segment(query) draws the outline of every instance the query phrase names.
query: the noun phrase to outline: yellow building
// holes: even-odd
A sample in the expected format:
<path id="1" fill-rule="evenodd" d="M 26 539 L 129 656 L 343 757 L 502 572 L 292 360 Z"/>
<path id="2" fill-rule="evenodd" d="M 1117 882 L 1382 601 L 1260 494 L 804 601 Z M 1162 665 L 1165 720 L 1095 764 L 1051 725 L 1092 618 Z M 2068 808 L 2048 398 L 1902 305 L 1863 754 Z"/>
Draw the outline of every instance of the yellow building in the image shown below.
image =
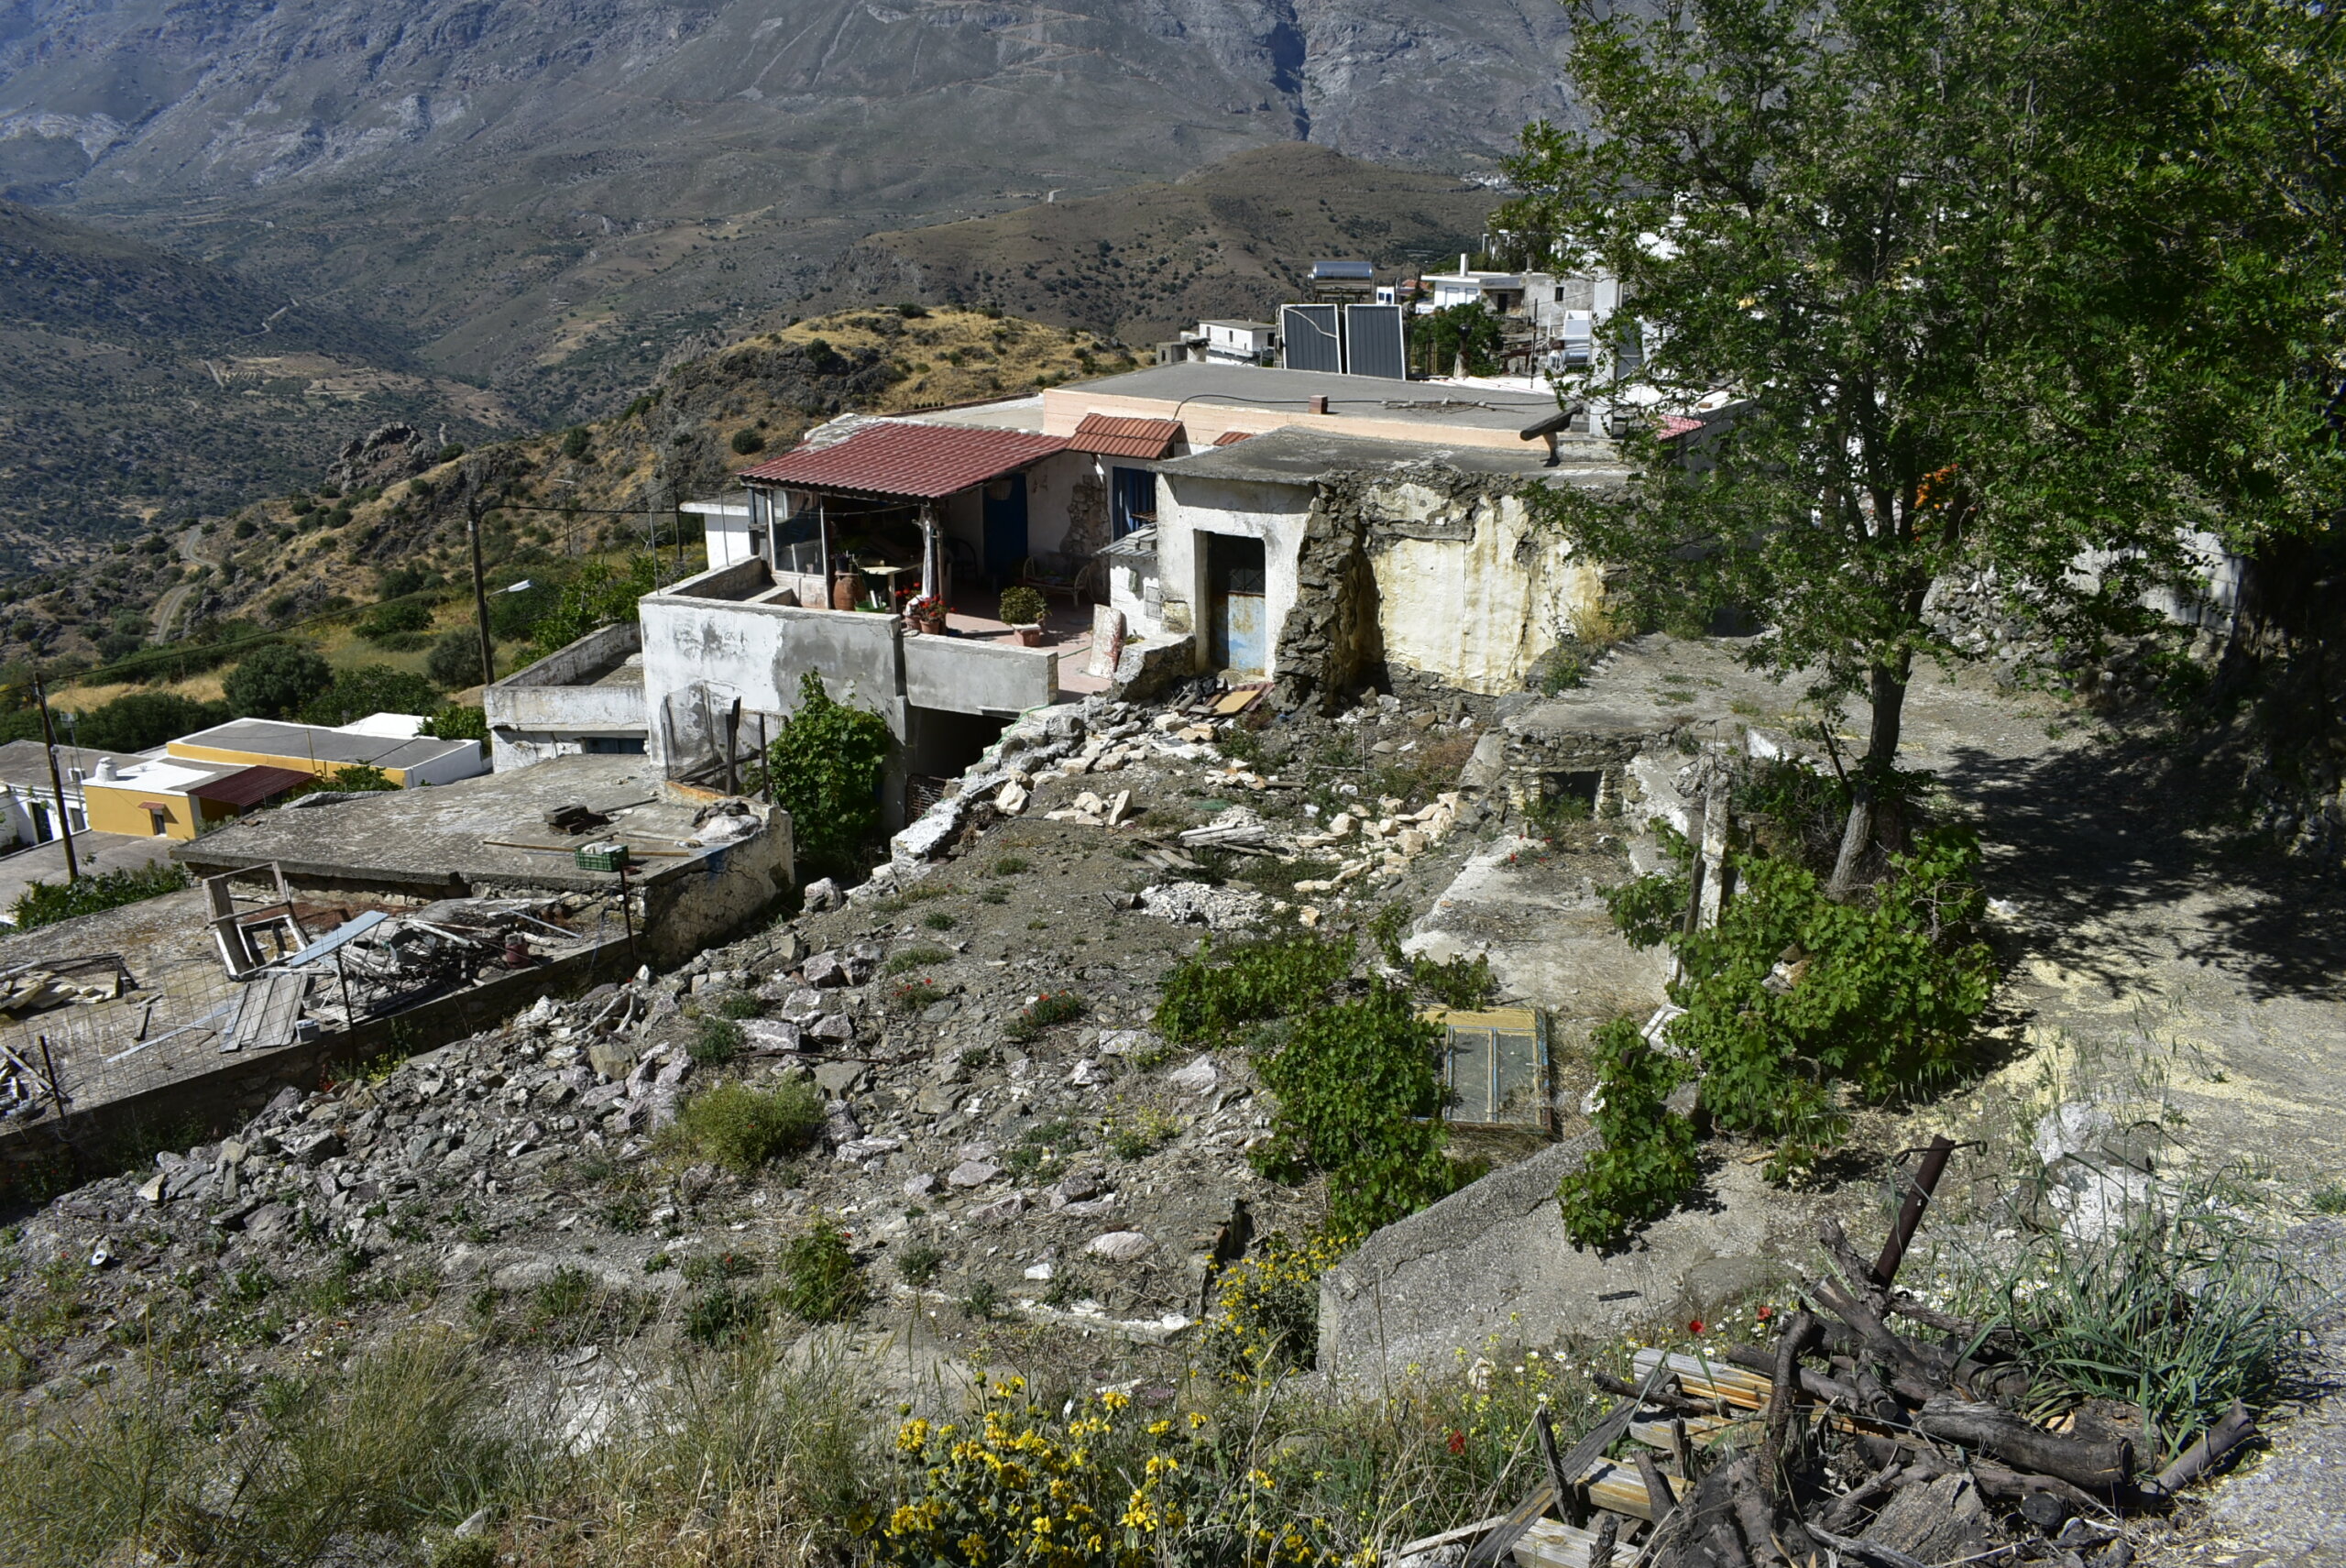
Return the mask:
<path id="1" fill-rule="evenodd" d="M 87 828 L 94 831 L 190 840 L 210 827 L 279 798 L 312 779 L 308 772 L 267 766 L 192 763 L 165 757 L 143 759 L 126 768 L 104 759 L 80 782 Z"/>
<path id="2" fill-rule="evenodd" d="M 323 779 L 347 766 L 367 766 L 380 770 L 400 787 L 446 784 L 488 772 L 481 743 L 472 740 L 440 740 L 417 734 L 423 720 L 411 716 L 380 714 L 338 728 L 242 718 L 169 742 L 164 750 L 171 760 L 284 769 Z"/>

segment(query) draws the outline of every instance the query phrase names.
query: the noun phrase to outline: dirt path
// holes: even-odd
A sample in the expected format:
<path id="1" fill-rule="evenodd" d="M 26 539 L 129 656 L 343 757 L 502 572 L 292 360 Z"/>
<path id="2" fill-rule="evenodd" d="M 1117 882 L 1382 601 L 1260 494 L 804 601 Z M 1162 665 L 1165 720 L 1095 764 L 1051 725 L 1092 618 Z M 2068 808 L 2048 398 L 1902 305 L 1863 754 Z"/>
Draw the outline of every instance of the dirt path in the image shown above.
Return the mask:
<path id="1" fill-rule="evenodd" d="M 157 601 L 152 613 L 152 641 L 159 644 L 170 641 L 181 610 L 203 585 L 197 581 L 185 581 L 167 590 Z M 177 535 L 175 543 L 180 559 L 184 563 L 195 565 L 211 565 L 217 569 L 218 564 L 202 555 L 197 549 L 203 532 L 201 527 L 190 527 Z"/>

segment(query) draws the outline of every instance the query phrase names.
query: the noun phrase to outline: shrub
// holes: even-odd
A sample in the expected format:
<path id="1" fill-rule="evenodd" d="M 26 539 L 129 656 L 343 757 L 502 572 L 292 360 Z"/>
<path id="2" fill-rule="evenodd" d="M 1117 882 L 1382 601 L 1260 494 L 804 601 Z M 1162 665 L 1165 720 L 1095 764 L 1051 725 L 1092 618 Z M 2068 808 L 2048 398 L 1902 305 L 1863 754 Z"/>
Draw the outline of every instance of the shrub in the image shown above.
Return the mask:
<path id="1" fill-rule="evenodd" d="M 1461 1168 L 1443 1155 L 1447 1129 L 1438 1117 L 1445 1097 L 1437 1069 L 1441 1036 L 1436 1026 L 1419 1015 L 1405 991 L 1376 981 L 1366 997 L 1303 1011 L 1277 1048 L 1255 1060 L 1257 1072 L 1278 1099 L 1273 1135 L 1253 1157 L 1265 1173 L 1290 1179 L 1315 1171 L 1327 1174 L 1332 1221 L 1341 1230 L 1365 1234 L 1444 1196 L 1458 1186 Z"/>
<path id="2" fill-rule="evenodd" d="M 239 715 L 267 718 L 285 718 L 293 716 L 334 683 L 334 672 L 323 657 L 308 650 L 283 644 L 270 644 L 256 650 L 232 668 L 223 685 L 226 704 Z"/>
<path id="3" fill-rule="evenodd" d="M 433 621 L 433 611 L 429 605 L 411 598 L 377 606 L 358 621 L 356 629 L 360 636 L 378 642 L 428 630 Z"/>
<path id="4" fill-rule="evenodd" d="M 480 683 L 481 664 L 477 630 L 472 626 L 464 626 L 444 630 L 431 645 L 425 663 L 425 672 L 429 678 L 445 688 L 461 689 Z"/>
<path id="5" fill-rule="evenodd" d="M 767 763 L 776 802 L 791 813 L 799 855 L 811 865 L 835 872 L 856 867 L 861 848 L 877 831 L 881 819 L 880 791 L 892 742 L 885 720 L 874 710 L 840 705 L 830 697 L 817 672 L 809 670 L 802 675 L 799 708 L 782 721 L 781 732 L 767 748 Z"/>
<path id="6" fill-rule="evenodd" d="M 603 625 L 631 623 L 639 619 L 639 600 L 658 587 L 657 562 L 650 554 L 632 556 L 623 573 L 602 562 L 590 563 L 565 584 L 550 607 L 540 611 L 531 631 L 533 656 L 543 658 Z M 515 600 L 515 614 L 535 602 L 532 595 L 499 596 Z M 492 601 L 492 631 L 497 626 L 499 607 Z"/>
<path id="7" fill-rule="evenodd" d="M 375 713 L 429 714 L 440 707 L 442 689 L 425 675 L 383 664 L 364 664 L 336 672 L 328 686 L 309 699 L 300 712 L 303 721 L 331 726 L 347 723 Z"/>
<path id="8" fill-rule="evenodd" d="M 583 459 L 588 455 L 592 440 L 591 433 L 585 426 L 574 426 L 565 432 L 560 444 L 562 456 L 574 460 Z"/>
<path id="9" fill-rule="evenodd" d="M 785 1246 L 781 1263 L 786 1281 L 781 1300 L 790 1313 L 809 1323 L 839 1322 L 860 1316 L 870 1297 L 861 1270 L 850 1247 L 847 1233 L 834 1221 L 823 1217 Z"/>
<path id="10" fill-rule="evenodd" d="M 489 738 L 484 707 L 473 705 L 445 704 L 437 708 L 426 720 L 422 734 L 444 740 L 468 740 L 486 741 Z"/>
<path id="11" fill-rule="evenodd" d="M 999 603 L 1000 619 L 1008 624 L 1021 626 L 1037 625 L 1044 620 L 1047 608 L 1046 600 L 1038 590 L 1024 587 L 1014 587 L 1002 592 Z"/>
<path id="12" fill-rule="evenodd" d="M 1250 1254 L 1223 1267 L 1214 1281 L 1214 1306 L 1204 1321 L 1200 1357 L 1208 1370 L 1226 1381 L 1242 1385 L 1312 1366 L 1316 1360 L 1319 1277 L 1354 1245 L 1351 1239 L 1321 1234 L 1295 1245 L 1281 1233 L 1271 1233 Z"/>
<path id="13" fill-rule="evenodd" d="M 906 1284 L 915 1288 L 926 1288 L 934 1282 L 946 1262 L 946 1255 L 932 1244 L 921 1241 L 906 1248 L 897 1258 L 897 1272 Z"/>
<path id="14" fill-rule="evenodd" d="M 290 793 L 296 796 L 322 793 L 368 793 L 396 790 L 401 787 L 389 773 L 372 764 L 354 763 L 339 767 L 306 784 L 297 787 Z"/>
<path id="15" fill-rule="evenodd" d="M 1143 1158 L 1178 1136 L 1181 1125 L 1176 1118 L 1156 1110 L 1146 1110 L 1128 1120 L 1112 1116 L 1102 1124 L 1102 1143 L 1107 1151 L 1120 1160 L 1130 1161 Z"/>
<path id="16" fill-rule="evenodd" d="M 228 720 L 235 716 L 226 703 L 203 702 L 170 693 L 134 691 L 80 714 L 72 732 L 79 744 L 93 749 L 126 752 L 142 751 Z"/>
<path id="17" fill-rule="evenodd" d="M 1012 854 L 999 857 L 990 865 L 988 874 L 997 877 L 1009 877 L 1030 870 L 1030 862 L 1024 857 Z"/>
<path id="18" fill-rule="evenodd" d="M 953 929 L 958 924 L 957 918 L 948 912 L 941 910 L 932 910 L 924 915 L 921 922 L 926 928 L 942 932 Z"/>
<path id="19" fill-rule="evenodd" d="M 1593 1119 L 1604 1144 L 1559 1184 L 1558 1195 L 1566 1233 L 1576 1246 L 1612 1251 L 1624 1245 L 1635 1230 L 1668 1213 L 1696 1181 L 1695 1131 L 1690 1120 L 1668 1109 L 1664 1101 L 1685 1077 L 1683 1065 L 1650 1048 L 1634 1022 L 1623 1019 L 1606 1025 L 1591 1038 L 1592 1052 L 1603 1087 L 1601 1103 Z"/>
<path id="20" fill-rule="evenodd" d="M 701 1157 L 744 1176 L 749 1175 L 774 1158 L 802 1151 L 811 1144 L 824 1119 L 821 1093 L 810 1080 L 798 1080 L 772 1091 L 757 1091 L 739 1083 L 719 1084 L 685 1102 L 675 1123 L 681 1140 Z"/>
<path id="21" fill-rule="evenodd" d="M 687 1338 L 695 1343 L 712 1346 L 738 1340 L 762 1325 L 766 1312 L 762 1302 L 752 1293 L 738 1289 L 729 1284 L 721 1284 L 696 1295 L 686 1306 L 684 1331 Z"/>
<path id="22" fill-rule="evenodd" d="M 739 1056 L 745 1043 L 745 1035 L 740 1024 L 728 1018 L 705 1016 L 699 1020 L 696 1031 L 688 1047 L 689 1058 L 696 1065 L 706 1067 L 722 1066 L 730 1063 Z"/>
<path id="23" fill-rule="evenodd" d="M 904 949 L 891 956 L 882 967 L 882 975 L 893 976 L 954 961 L 956 955 L 948 949 L 940 947 L 922 945 Z"/>
<path id="24" fill-rule="evenodd" d="M 744 428 L 736 431 L 730 438 L 729 444 L 734 453 L 740 455 L 750 455 L 762 451 L 767 444 L 762 433 L 753 428 Z"/>
<path id="25" fill-rule="evenodd" d="M 1167 1040 L 1181 1044 L 1227 1043 L 1239 1025 L 1287 1015 L 1328 996 L 1348 975 L 1355 954 L 1353 940 L 1296 937 L 1242 943 L 1218 949 L 1210 936 L 1166 978 L 1154 1020 L 1156 1030 Z"/>
<path id="26" fill-rule="evenodd" d="M 191 886 L 192 879 L 184 869 L 173 864 L 159 864 L 82 877 L 69 883 L 30 883 L 18 895 L 11 908 L 19 932 L 161 895 Z"/>
<path id="27" fill-rule="evenodd" d="M 889 989 L 886 1003 L 892 1012 L 907 1014 L 919 1013 L 949 996 L 949 992 L 925 980 L 902 982 Z"/>
<path id="28" fill-rule="evenodd" d="M 1087 1006 L 1081 996 L 1070 990 L 1043 993 L 1005 1025 L 1005 1034 L 1014 1040 L 1024 1041 L 1034 1039 L 1049 1027 L 1082 1017 Z"/>
<path id="29" fill-rule="evenodd" d="M 743 1020 L 760 1017 L 764 1014 L 766 1003 L 755 992 L 736 991 L 728 993 L 718 1002 L 717 1010 L 720 1017 L 732 1020 Z"/>

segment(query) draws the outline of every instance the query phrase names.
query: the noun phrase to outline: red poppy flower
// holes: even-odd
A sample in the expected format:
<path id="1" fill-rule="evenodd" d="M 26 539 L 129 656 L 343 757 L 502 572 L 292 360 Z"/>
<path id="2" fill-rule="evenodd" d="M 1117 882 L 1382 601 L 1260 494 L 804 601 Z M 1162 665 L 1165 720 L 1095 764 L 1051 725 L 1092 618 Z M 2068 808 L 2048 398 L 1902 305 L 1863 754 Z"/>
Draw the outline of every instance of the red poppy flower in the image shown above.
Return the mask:
<path id="1" fill-rule="evenodd" d="M 1465 1439 L 1463 1431 L 1453 1429 L 1448 1433 L 1448 1450 L 1452 1455 L 1463 1455 L 1465 1448 Z"/>
<path id="2" fill-rule="evenodd" d="M 1758 1321 L 1764 1321 L 1770 1320 L 1773 1314 L 1773 1310 L 1771 1306 L 1762 1305 L 1757 1309 Z"/>
<path id="3" fill-rule="evenodd" d="M 1705 1331 L 1705 1323 L 1698 1318 L 1690 1321 L 1688 1327 L 1691 1333 L 1700 1336 Z"/>

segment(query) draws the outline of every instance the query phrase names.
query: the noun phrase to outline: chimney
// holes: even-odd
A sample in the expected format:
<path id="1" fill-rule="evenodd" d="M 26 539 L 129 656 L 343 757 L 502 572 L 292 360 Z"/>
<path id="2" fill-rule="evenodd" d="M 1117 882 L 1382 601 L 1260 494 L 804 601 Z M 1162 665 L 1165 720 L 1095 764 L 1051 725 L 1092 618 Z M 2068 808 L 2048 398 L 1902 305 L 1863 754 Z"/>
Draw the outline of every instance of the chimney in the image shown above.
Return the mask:
<path id="1" fill-rule="evenodd" d="M 95 763 L 94 782 L 104 783 L 114 782 L 116 778 L 115 767 L 111 758 L 102 758 Z"/>
<path id="2" fill-rule="evenodd" d="M 1461 253 L 1459 260 L 1459 273 L 1463 276 L 1470 272 L 1470 258 L 1468 253 Z"/>
<path id="3" fill-rule="evenodd" d="M 1325 395 L 1312 395 L 1309 400 L 1309 411 L 1314 415 L 1327 415 L 1329 411 L 1329 398 Z"/>

